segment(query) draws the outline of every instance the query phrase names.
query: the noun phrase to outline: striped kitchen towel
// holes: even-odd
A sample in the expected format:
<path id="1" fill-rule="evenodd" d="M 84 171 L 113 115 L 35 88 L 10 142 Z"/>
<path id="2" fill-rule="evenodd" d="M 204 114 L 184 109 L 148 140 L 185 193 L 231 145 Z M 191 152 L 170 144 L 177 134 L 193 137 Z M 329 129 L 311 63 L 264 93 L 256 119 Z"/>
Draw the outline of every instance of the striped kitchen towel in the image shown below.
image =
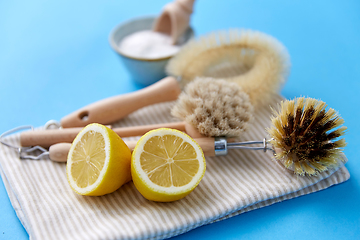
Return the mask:
<path id="1" fill-rule="evenodd" d="M 148 201 L 142 197 L 131 182 L 126 184 L 114 193 L 99 197 L 87 197 L 78 195 L 71 190 L 66 179 L 65 164 L 53 162 L 45 159 L 36 161 L 19 159 L 15 151 L 4 146 L 0 146 L 0 153 L 1 175 L 13 206 L 19 218 L 32 239 L 66 239 L 163 239 L 183 233 L 200 226 L 217 221 L 278 202 L 321 190 L 349 179 L 349 174 L 344 165 L 335 171 L 325 172 L 316 177 L 300 177 L 287 170 L 280 164 L 273 161 L 270 152 L 238 150 L 229 150 L 228 156 L 207 158 L 207 168 L 205 176 L 196 189 L 185 198 L 175 202 L 167 203 L 160 203 Z M 177 121 L 170 116 L 170 110 L 174 103 L 162 103 L 142 109 L 117 123 L 115 127 Z M 260 140 L 266 137 L 265 129 L 270 125 L 270 118 L 271 112 L 269 107 L 264 107 L 256 112 L 254 121 L 250 129 L 239 140 Z M 19 135 L 11 135 L 5 140 L 15 145 L 19 143 Z M 281 100 L 281 96 L 276 96 L 271 103 L 273 106 Z"/>

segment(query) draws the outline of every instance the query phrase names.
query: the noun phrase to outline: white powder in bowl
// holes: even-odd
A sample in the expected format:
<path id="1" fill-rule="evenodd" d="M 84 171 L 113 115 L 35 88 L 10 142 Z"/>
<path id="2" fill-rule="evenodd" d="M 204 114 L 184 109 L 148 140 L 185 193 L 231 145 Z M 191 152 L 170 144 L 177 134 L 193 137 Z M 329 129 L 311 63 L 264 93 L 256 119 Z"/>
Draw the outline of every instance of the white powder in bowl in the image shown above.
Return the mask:
<path id="1" fill-rule="evenodd" d="M 154 59 L 168 57 L 173 55 L 177 53 L 181 46 L 179 45 L 171 45 L 171 37 L 168 35 L 153 31 L 149 30 L 144 30 L 142 31 L 136 32 L 125 37 L 120 41 L 119 46 L 119 51 L 122 53 L 131 57 L 150 59 Z"/>

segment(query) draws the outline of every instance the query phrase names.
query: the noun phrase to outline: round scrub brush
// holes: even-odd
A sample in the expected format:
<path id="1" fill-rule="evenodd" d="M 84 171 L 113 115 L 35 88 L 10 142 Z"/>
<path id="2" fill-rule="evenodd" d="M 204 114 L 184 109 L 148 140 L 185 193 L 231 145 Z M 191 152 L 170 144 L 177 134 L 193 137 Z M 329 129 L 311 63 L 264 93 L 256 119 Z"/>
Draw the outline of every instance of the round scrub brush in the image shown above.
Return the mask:
<path id="1" fill-rule="evenodd" d="M 176 76 L 181 76 L 182 84 L 187 83 L 198 77 L 211 77 L 217 79 L 223 79 L 237 84 L 249 95 L 251 102 L 255 107 L 261 104 L 267 103 L 274 93 L 278 93 L 281 88 L 286 81 L 290 70 L 290 57 L 285 47 L 276 39 L 268 35 L 257 31 L 232 29 L 234 30 L 215 32 L 201 37 L 186 44 L 176 56 L 171 59 L 167 66 L 167 71 Z"/>
<path id="2" fill-rule="evenodd" d="M 247 129 L 249 123 L 252 118 L 253 108 L 248 95 L 242 91 L 238 85 L 224 80 L 215 80 L 211 78 L 198 78 L 187 85 L 184 90 L 180 95 L 176 103 L 172 109 L 171 114 L 180 119 L 193 126 L 198 132 L 204 136 L 211 137 L 225 136 L 229 137 L 238 136 L 245 130 Z M 191 133 L 187 133 L 194 137 Z"/>
<path id="3" fill-rule="evenodd" d="M 327 103 L 314 99 L 301 97 L 291 101 L 283 101 L 280 106 L 280 111 L 274 111 L 275 116 L 272 119 L 272 127 L 267 130 L 272 138 L 270 141 L 276 151 L 275 159 L 281 161 L 286 168 L 293 170 L 297 174 L 302 175 L 306 174 L 311 175 L 339 166 L 342 152 L 342 148 L 346 146 L 345 139 L 337 139 L 345 134 L 346 126 L 341 126 L 345 121 L 338 115 L 334 109 L 330 108 L 326 111 Z"/>

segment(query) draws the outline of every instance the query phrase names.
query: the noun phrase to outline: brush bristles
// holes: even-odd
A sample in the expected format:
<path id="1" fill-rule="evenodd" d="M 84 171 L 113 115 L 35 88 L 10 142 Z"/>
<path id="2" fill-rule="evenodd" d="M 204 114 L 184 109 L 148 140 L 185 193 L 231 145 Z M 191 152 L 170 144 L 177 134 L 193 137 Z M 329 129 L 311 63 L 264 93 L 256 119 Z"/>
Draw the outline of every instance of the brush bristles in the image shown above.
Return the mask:
<path id="1" fill-rule="evenodd" d="M 181 76 L 182 83 L 186 84 L 198 77 L 210 77 L 218 79 L 223 79 L 236 83 L 249 95 L 251 103 L 256 106 L 267 103 L 274 93 L 278 93 L 280 89 L 285 82 L 289 73 L 290 65 L 289 55 L 285 47 L 276 39 L 266 34 L 260 32 L 248 30 L 239 30 L 235 29 L 233 30 L 216 32 L 192 41 L 185 45 L 177 55 L 170 60 L 167 66 L 168 75 Z"/>
<path id="2" fill-rule="evenodd" d="M 298 175 L 315 175 L 326 170 L 338 167 L 341 163 L 342 159 L 341 155 L 346 143 L 344 139 L 338 139 L 345 134 L 346 127 L 341 125 L 345 122 L 332 108 L 326 110 L 327 106 L 324 102 L 309 98 L 301 98 L 281 102 L 279 112 L 275 111 L 272 120 L 272 127 L 267 131 L 272 138 L 271 142 L 276 150 L 275 159 L 281 161 L 286 168 L 291 169 Z"/>
<path id="3" fill-rule="evenodd" d="M 242 92 L 236 84 L 227 82 L 223 80 L 216 80 L 209 78 L 200 78 L 187 85 L 183 93 L 181 93 L 175 105 L 172 110 L 172 115 L 185 121 L 195 127 L 202 135 L 210 137 L 221 136 L 227 136 L 229 137 L 238 136 L 247 129 L 249 121 L 252 119 L 253 108 L 246 93 Z"/>

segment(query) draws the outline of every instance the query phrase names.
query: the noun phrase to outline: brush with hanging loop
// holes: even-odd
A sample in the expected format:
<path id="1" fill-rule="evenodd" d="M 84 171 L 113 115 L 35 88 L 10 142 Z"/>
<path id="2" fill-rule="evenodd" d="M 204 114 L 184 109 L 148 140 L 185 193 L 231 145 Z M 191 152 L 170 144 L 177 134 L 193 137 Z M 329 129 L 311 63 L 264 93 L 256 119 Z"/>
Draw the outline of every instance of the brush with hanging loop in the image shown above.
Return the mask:
<path id="1" fill-rule="evenodd" d="M 267 129 L 270 138 L 268 140 L 245 142 L 228 142 L 226 138 L 194 138 L 202 148 L 206 156 L 217 156 L 226 155 L 230 149 L 271 150 L 274 154 L 274 159 L 282 163 L 288 169 L 301 176 L 307 175 L 312 176 L 327 170 L 334 169 L 340 166 L 344 160 L 343 155 L 343 149 L 346 145 L 344 138 L 340 138 L 345 134 L 346 127 L 342 126 L 344 121 L 333 108 L 327 109 L 326 103 L 315 99 L 301 97 L 293 100 L 287 100 L 280 103 L 279 110 L 273 110 L 272 126 Z M 54 146 L 50 150 L 53 154 L 53 160 L 66 161 L 66 154 L 71 144 L 64 145 L 59 144 Z M 136 146 L 136 141 L 129 141 L 125 143 L 132 149 Z M 65 147 L 61 151 L 56 148 Z"/>
<path id="2" fill-rule="evenodd" d="M 61 126 L 65 128 L 70 127 L 82 127 L 94 122 L 105 124 L 110 124 L 145 106 L 157 103 L 176 100 L 185 85 L 197 78 L 204 79 L 210 77 L 236 83 L 243 91 L 249 95 L 251 103 L 256 107 L 265 103 L 275 94 L 279 92 L 286 80 L 289 72 L 290 62 L 287 50 L 278 40 L 264 33 L 256 31 L 236 29 L 216 32 L 191 41 L 181 48 L 178 54 L 170 60 L 166 68 L 169 76 L 146 88 L 130 93 L 104 99 L 82 108 L 61 119 Z"/>

